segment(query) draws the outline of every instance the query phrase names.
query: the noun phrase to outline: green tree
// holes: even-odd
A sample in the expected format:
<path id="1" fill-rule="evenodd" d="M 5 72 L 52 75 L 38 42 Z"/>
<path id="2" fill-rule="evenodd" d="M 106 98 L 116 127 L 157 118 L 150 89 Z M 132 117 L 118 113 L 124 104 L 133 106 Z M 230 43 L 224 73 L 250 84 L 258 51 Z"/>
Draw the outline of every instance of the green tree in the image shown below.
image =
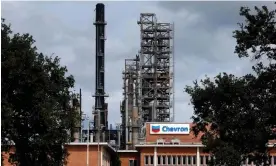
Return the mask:
<path id="1" fill-rule="evenodd" d="M 111 166 L 121 166 L 121 161 L 118 153 L 117 151 L 115 155 L 112 155 L 112 157 Z"/>
<path id="2" fill-rule="evenodd" d="M 275 103 L 276 99 L 276 62 L 275 64 L 276 56 L 276 22 L 275 18 L 276 14 L 276 9 L 269 11 L 266 6 L 262 6 L 261 8 L 255 7 L 256 14 L 252 14 L 249 8 L 245 7 L 241 7 L 240 11 L 240 15 L 246 17 L 246 25 L 239 23 L 241 29 L 234 31 L 234 38 L 236 39 L 237 43 L 235 50 L 235 54 L 236 52 L 240 58 L 248 57 L 256 60 L 256 65 L 252 67 L 256 74 L 258 79 L 253 88 L 257 88 L 259 90 L 258 93 L 261 103 L 259 103 L 259 110 L 261 110 L 267 114 L 269 118 L 268 123 L 269 128 L 276 128 L 276 113 L 275 109 L 276 107 Z M 270 131 L 270 135 L 271 139 L 276 139 L 276 134 Z M 267 60 L 265 64 L 263 60 Z"/>
<path id="3" fill-rule="evenodd" d="M 276 44 L 275 15 L 275 10 L 270 11 L 264 6 L 261 8 L 255 7 L 255 13 L 251 13 L 249 8 L 241 7 L 240 13 L 245 19 L 245 23 L 239 24 L 241 29 L 234 31 L 234 38 L 238 41 L 235 50 L 239 57 L 250 57 L 258 61 L 253 67 L 254 74 L 248 74 L 242 77 L 235 77 L 234 75 L 225 73 L 217 75 L 213 81 L 208 77 L 199 83 L 195 81 L 193 86 L 188 86 L 184 89 L 191 97 L 191 102 L 194 107 L 194 115 L 192 118 L 196 126 L 192 128 L 196 135 L 200 132 L 204 133 L 201 139 L 206 147 L 204 150 L 211 153 L 216 158 L 210 163 L 213 165 L 220 165 L 235 166 L 239 165 L 247 158 L 258 166 L 263 162 L 268 165 L 268 150 L 266 145 L 270 139 L 276 139 L 275 135 L 272 131 L 276 124 L 276 103 L 275 105 L 276 85 L 275 48 L 270 44 Z M 269 60 L 268 66 L 262 61 L 265 60 Z"/>
<path id="4" fill-rule="evenodd" d="M 10 162 L 14 162 L 24 166 L 38 166 L 61 165 L 66 162 L 67 152 L 63 147 L 65 143 L 70 142 L 70 131 L 78 117 L 70 103 L 73 96 L 70 89 L 74 87 L 74 79 L 72 75 L 67 76 L 67 69 L 59 64 L 60 59 L 57 57 L 49 57 L 38 52 L 36 47 L 34 46 L 35 42 L 31 35 L 27 34 L 12 33 L 10 26 L 6 24 L 3 18 L 1 22 L 2 45 L 1 49 L 2 53 L 1 58 L 2 71 L 1 76 L 2 92 L 1 127 L 2 131 L 1 135 L 2 151 L 8 151 L 12 143 L 14 143 L 15 149 L 15 153 L 10 155 Z"/>

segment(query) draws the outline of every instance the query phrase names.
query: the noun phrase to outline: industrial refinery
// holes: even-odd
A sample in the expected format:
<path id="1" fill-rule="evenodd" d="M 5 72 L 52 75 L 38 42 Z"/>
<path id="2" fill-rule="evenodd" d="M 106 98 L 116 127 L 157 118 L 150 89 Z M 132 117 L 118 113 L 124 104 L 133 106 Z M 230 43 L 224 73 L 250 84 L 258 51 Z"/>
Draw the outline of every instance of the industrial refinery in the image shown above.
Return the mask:
<path id="1" fill-rule="evenodd" d="M 86 130 L 77 126 L 74 135 L 75 141 L 67 145 L 68 150 L 70 154 L 68 164 L 73 166 L 77 165 L 98 166 L 106 166 L 115 165 L 114 160 L 117 155 L 122 166 L 173 166 L 177 165 L 182 166 L 207 166 L 212 157 L 203 151 L 203 145 L 199 137 L 195 137 L 190 128 L 195 124 L 189 123 L 174 123 L 175 112 L 174 105 L 174 23 L 163 23 L 158 21 L 158 16 L 154 13 L 141 13 L 136 25 L 140 27 L 140 41 L 136 41 L 140 48 L 137 55 L 129 55 L 129 58 L 125 60 L 124 70 L 122 72 L 122 100 L 120 104 L 121 123 L 117 124 L 116 128 L 108 127 L 108 104 L 104 100 L 108 96 L 105 90 L 105 27 L 107 23 L 105 20 L 105 8 L 104 4 L 100 3 L 96 5 L 96 18 L 94 24 L 96 29 L 96 44 L 95 53 L 96 57 L 95 82 L 95 103 L 92 113 L 94 117 L 93 125 L 90 129 Z M 276 150 L 272 148 L 273 142 L 267 146 L 271 149 L 271 163 L 276 165 Z M 255 164 L 246 160 L 242 166 Z"/>
<path id="2" fill-rule="evenodd" d="M 174 66 L 173 59 L 173 33 L 174 31 L 172 23 L 160 23 L 155 13 L 141 13 L 136 25 L 140 27 L 140 41 L 136 41 L 140 46 L 140 50 L 137 50 L 138 54 L 131 56 L 130 54 L 130 59 L 125 59 L 125 69 L 122 71 L 123 97 L 120 107 L 122 121 L 113 130 L 112 125 L 108 128 L 108 103 L 105 102 L 105 98 L 108 96 L 105 90 L 105 27 L 107 23 L 105 20 L 105 8 L 104 4 L 98 3 L 95 11 L 96 15 L 94 24 L 96 29 L 95 66 L 95 95 L 94 93 L 95 103 L 92 113 L 94 118 L 93 125 L 89 131 L 89 140 L 111 143 L 114 148 L 119 149 L 135 149 L 135 145 L 145 140 L 145 124 L 148 122 L 172 122 L 174 118 L 173 98 L 174 100 L 173 71 Z M 88 138 L 88 130 L 81 129 L 74 141 L 86 142 Z"/>
<path id="3" fill-rule="evenodd" d="M 137 51 L 137 55 L 130 55 L 125 61 L 124 69 L 122 72 L 122 99 L 118 106 L 118 110 L 121 114 L 121 122 L 114 127 L 108 125 L 108 104 L 105 99 L 109 97 L 105 89 L 105 49 L 106 33 L 105 29 L 108 25 L 105 19 L 105 5 L 101 3 L 97 3 L 95 11 L 95 22 L 94 20 L 96 38 L 95 47 L 95 92 L 93 92 L 95 100 L 91 113 L 93 120 L 88 122 L 89 128 L 83 126 L 84 121 L 87 121 L 87 115 L 83 114 L 81 104 L 82 95 L 80 89 L 79 96 L 79 100 L 74 100 L 72 103 L 73 108 L 78 112 L 81 118 L 76 124 L 74 129 L 71 132 L 73 138 L 72 142 L 65 145 L 69 153 L 67 161 L 67 165 L 72 166 L 177 166 L 207 166 L 212 157 L 211 155 L 203 151 L 204 146 L 200 140 L 201 132 L 196 138 L 190 128 L 195 124 L 189 123 L 178 123 L 174 122 L 175 115 L 174 102 L 174 23 L 164 23 L 158 21 L 158 16 L 154 13 L 141 13 L 136 25 L 140 27 L 140 39 L 136 43 L 141 47 Z M 276 165 L 276 148 L 272 149 L 274 142 L 270 142 L 268 146 L 271 157 L 271 166 Z M 241 165 L 245 166 L 254 165 L 254 163 L 247 160 Z M 4 161 L 5 165 L 9 165 L 7 157 Z"/>
<path id="4" fill-rule="evenodd" d="M 141 13 L 139 21 L 137 22 L 140 27 L 140 47 L 139 54 L 133 57 L 133 59 L 125 59 L 125 69 L 123 72 L 123 95 L 124 97 L 121 105 L 122 123 L 121 128 L 122 132 L 120 149 L 134 149 L 134 146 L 138 143 L 145 140 L 145 122 L 171 122 L 174 118 L 173 97 L 174 93 L 173 78 L 173 30 L 173 24 L 169 23 L 159 23 L 157 17 L 154 13 Z"/>

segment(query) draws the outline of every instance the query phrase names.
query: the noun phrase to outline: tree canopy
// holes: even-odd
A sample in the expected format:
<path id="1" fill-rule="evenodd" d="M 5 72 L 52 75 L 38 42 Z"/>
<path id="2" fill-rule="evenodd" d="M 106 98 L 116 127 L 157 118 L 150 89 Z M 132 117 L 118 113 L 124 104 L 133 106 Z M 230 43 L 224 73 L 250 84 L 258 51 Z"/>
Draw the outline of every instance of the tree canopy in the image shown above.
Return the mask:
<path id="1" fill-rule="evenodd" d="M 37 49 L 34 45 L 35 41 L 31 35 L 27 33 L 26 34 L 12 33 L 11 26 L 5 23 L 3 18 L 1 22 L 2 45 L 1 49 L 2 53 L 1 58 L 2 71 L 1 76 L 2 92 L 1 127 L 2 131 L 1 136 L 2 151 L 8 151 L 12 144 L 15 146 L 15 153 L 10 155 L 10 162 L 14 162 L 24 166 L 37 166 L 62 165 L 66 160 L 67 152 L 63 145 L 70 141 L 70 130 L 73 126 L 77 116 L 71 104 L 72 99 L 74 96 L 71 90 L 74 86 L 75 81 L 72 75 L 68 75 L 66 67 L 60 65 L 60 60 L 58 57 L 46 56 L 42 53 L 39 53 Z"/>
<path id="2" fill-rule="evenodd" d="M 241 58 L 247 57 L 256 60 L 256 64 L 252 68 L 253 72 L 240 77 L 234 76 L 233 74 L 225 73 L 219 74 L 213 79 L 207 77 L 199 82 L 195 81 L 193 86 L 188 86 L 184 89 L 191 97 L 191 102 L 194 107 L 194 115 L 192 118 L 196 125 L 192 128 L 197 136 L 199 132 L 203 132 L 202 140 L 204 145 L 206 145 L 205 151 L 210 152 L 215 158 L 210 164 L 217 165 L 237 166 L 247 158 L 258 166 L 262 163 L 269 164 L 267 143 L 271 140 L 276 138 L 275 132 L 272 129 L 276 128 L 276 62 L 276 33 L 275 14 L 276 10 L 270 10 L 265 6 L 260 7 L 255 7 L 253 12 L 247 7 L 241 7 L 240 11 L 240 15 L 245 18 L 245 23 L 239 23 L 239 29 L 234 31 L 234 37 L 237 42 L 235 49 L 235 53 Z"/>

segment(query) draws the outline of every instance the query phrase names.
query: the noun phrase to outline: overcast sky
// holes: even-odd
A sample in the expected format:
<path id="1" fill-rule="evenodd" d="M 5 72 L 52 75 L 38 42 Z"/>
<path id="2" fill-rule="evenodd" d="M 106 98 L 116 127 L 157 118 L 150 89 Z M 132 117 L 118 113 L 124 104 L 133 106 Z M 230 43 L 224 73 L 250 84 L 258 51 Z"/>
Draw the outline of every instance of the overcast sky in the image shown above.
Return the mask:
<path id="1" fill-rule="evenodd" d="M 226 72 L 241 75 L 250 70 L 248 59 L 239 59 L 234 53 L 235 41 L 232 37 L 232 31 L 238 27 L 236 23 L 243 20 L 239 15 L 239 6 L 244 5 L 251 6 L 263 4 L 271 4 L 274 2 L 105 2 L 106 8 L 106 19 L 107 23 L 106 30 L 106 91 L 110 96 L 107 100 L 109 107 L 109 122 L 114 124 L 120 122 L 120 102 L 122 99 L 122 71 L 124 67 L 124 59 L 129 58 L 133 58 L 137 53 L 139 49 L 140 32 L 137 23 L 140 13 L 156 13 L 159 22 L 175 22 L 175 92 L 175 104 L 176 122 L 189 122 L 193 112 L 193 108 L 189 103 L 190 97 L 182 91 L 186 85 L 191 85 L 194 80 L 202 78 L 206 75 L 213 77 L 220 72 Z M 90 115 L 95 100 L 91 97 L 94 92 L 95 54 L 95 28 L 93 24 L 95 12 L 94 11 L 96 2 L 56 2 L 2 2 L 2 16 L 7 22 L 12 24 L 13 31 L 23 33 L 27 32 L 34 36 L 39 51 L 49 55 L 53 53 L 61 58 L 61 64 L 67 66 L 71 74 L 73 74 L 76 80 L 76 89 L 82 88 L 83 94 L 83 111 Z"/>

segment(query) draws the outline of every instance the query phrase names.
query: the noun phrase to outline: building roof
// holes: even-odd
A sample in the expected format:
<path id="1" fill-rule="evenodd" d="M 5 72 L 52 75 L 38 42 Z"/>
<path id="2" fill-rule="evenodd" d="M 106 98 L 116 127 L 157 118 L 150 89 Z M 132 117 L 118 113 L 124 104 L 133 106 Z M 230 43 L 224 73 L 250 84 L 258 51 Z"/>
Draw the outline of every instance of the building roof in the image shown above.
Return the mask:
<path id="1" fill-rule="evenodd" d="M 118 153 L 137 153 L 139 151 L 135 150 L 117 150 Z"/>
<path id="2" fill-rule="evenodd" d="M 115 150 L 109 143 L 105 142 L 70 142 L 72 143 L 68 143 L 64 145 L 71 146 L 89 146 L 87 145 L 92 146 L 103 146 L 112 151 L 112 152 L 116 152 L 116 148 Z"/>
<path id="3" fill-rule="evenodd" d="M 151 147 L 168 147 L 181 148 L 185 147 L 189 148 L 194 147 L 203 147 L 205 146 L 201 143 L 199 143 L 195 144 L 191 143 L 189 144 L 141 144 L 135 145 L 136 148 Z M 272 148 L 272 147 L 276 147 L 276 143 L 269 142 L 267 146 L 267 147 Z"/>

